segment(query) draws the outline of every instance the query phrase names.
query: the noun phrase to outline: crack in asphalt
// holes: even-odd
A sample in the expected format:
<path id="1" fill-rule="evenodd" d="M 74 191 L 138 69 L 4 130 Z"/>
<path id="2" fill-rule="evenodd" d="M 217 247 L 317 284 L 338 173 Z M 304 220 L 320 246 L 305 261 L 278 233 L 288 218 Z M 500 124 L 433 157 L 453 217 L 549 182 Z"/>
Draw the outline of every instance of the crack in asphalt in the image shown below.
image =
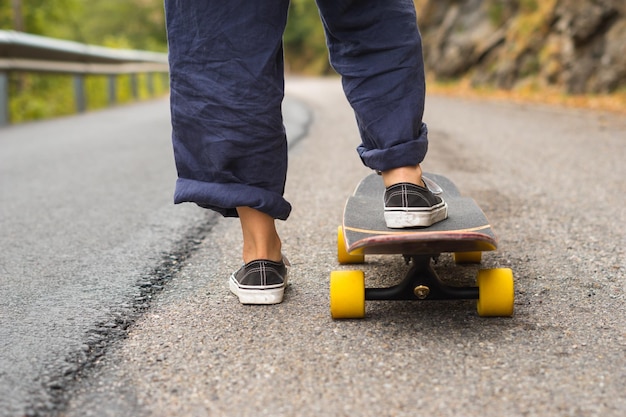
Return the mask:
<path id="1" fill-rule="evenodd" d="M 163 254 L 161 262 L 134 284 L 135 290 L 130 298 L 112 308 L 106 318 L 95 324 L 87 331 L 82 346 L 65 357 L 65 366 L 43 372 L 39 379 L 39 388 L 30 393 L 31 401 L 25 411 L 25 416 L 34 417 L 57 415 L 65 410 L 76 386 L 98 367 L 101 358 L 118 342 L 127 338 L 130 328 L 150 308 L 151 302 L 180 271 L 186 260 L 195 252 L 210 233 L 218 218 L 214 214 L 206 222 L 191 230 L 173 246 L 173 249 Z"/>

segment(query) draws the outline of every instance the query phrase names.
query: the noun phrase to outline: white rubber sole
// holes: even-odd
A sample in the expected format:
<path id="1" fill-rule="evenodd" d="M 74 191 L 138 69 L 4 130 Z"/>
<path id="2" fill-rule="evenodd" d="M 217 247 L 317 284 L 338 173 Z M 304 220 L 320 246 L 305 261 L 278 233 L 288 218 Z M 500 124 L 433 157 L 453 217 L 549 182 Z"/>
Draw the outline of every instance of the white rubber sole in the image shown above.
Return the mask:
<path id="1" fill-rule="evenodd" d="M 268 288 L 250 288 L 240 287 L 231 275 L 229 282 L 230 291 L 239 298 L 240 303 L 245 304 L 268 305 L 281 303 L 283 301 L 284 291 L 287 284 L 287 279 L 285 279 L 285 283 L 280 287 Z"/>
<path id="2" fill-rule="evenodd" d="M 447 205 L 442 205 L 444 206 L 432 210 L 424 211 L 408 211 L 404 209 L 392 210 L 394 209 L 385 209 L 384 216 L 387 227 L 395 229 L 399 228 L 427 227 L 446 219 L 448 215 L 447 210 Z"/>

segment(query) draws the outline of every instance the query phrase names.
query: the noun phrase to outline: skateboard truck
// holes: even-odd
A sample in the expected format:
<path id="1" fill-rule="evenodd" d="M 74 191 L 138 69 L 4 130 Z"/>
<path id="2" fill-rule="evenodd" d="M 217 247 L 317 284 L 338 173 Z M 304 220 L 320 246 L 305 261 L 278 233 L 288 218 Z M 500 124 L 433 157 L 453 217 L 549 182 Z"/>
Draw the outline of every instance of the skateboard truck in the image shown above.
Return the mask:
<path id="1" fill-rule="evenodd" d="M 444 284 L 432 266 L 433 255 L 416 255 L 410 257 L 412 265 L 404 277 L 398 284 L 385 288 L 365 288 L 365 279 L 363 271 L 358 270 L 344 271 L 332 271 L 330 279 L 330 306 L 331 314 L 334 319 L 352 319 L 365 317 L 365 300 L 399 300 L 418 301 L 441 300 L 477 300 L 477 309 L 479 316 L 487 317 L 492 316 L 509 316 L 513 315 L 514 299 L 514 287 L 512 271 L 507 268 L 481 269 L 478 273 L 476 286 L 452 286 Z"/>
<path id="2" fill-rule="evenodd" d="M 412 266 L 400 283 L 391 287 L 385 288 L 365 288 L 365 300 L 445 300 L 478 299 L 479 295 L 478 287 L 456 287 L 445 285 L 440 279 L 432 267 L 431 262 L 431 256 L 411 256 Z"/>

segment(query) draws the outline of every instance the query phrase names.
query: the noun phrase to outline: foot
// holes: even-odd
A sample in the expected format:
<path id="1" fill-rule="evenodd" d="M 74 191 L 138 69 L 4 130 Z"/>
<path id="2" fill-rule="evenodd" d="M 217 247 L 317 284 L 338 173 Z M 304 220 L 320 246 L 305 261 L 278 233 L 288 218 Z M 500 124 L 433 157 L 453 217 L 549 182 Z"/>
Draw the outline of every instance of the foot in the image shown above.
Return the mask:
<path id="1" fill-rule="evenodd" d="M 418 185 L 412 183 L 404 182 L 392 185 L 386 188 L 384 199 L 384 217 L 388 228 L 397 228 L 428 227 L 447 218 L 447 204 L 440 196 L 435 194 L 421 181 L 424 186 Z"/>
<path id="2" fill-rule="evenodd" d="M 247 263 L 230 276 L 229 285 L 231 292 L 239 297 L 239 301 L 243 304 L 277 304 L 282 302 L 284 292 L 288 279 L 288 269 L 290 265 L 285 257 L 280 262 L 276 262 L 268 260 L 257 260 Z"/>

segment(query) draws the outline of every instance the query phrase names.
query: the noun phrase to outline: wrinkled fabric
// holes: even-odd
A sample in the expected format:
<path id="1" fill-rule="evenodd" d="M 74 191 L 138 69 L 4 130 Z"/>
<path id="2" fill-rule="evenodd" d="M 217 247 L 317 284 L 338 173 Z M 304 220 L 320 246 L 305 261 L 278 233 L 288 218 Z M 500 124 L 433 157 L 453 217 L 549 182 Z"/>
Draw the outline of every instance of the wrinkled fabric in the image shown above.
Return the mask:
<path id="1" fill-rule="evenodd" d="M 255 208 L 277 219 L 287 219 L 292 206 L 283 198 L 287 168 L 287 145 L 281 110 L 284 93 L 284 70 L 282 40 L 289 4 L 289 0 L 165 0 L 170 63 L 172 136 L 178 178 L 174 196 L 175 203 L 192 202 L 230 217 L 237 216 L 236 207 L 243 206 Z M 422 51 L 413 2 L 409 0 L 382 1 L 370 0 L 317 0 L 326 34 L 331 64 L 342 77 L 342 84 L 347 98 L 354 110 L 362 142 L 356 149 L 363 163 L 372 169 L 382 171 L 402 166 L 418 165 L 426 155 L 428 142 L 426 125 L 422 122 L 425 90 Z"/>

